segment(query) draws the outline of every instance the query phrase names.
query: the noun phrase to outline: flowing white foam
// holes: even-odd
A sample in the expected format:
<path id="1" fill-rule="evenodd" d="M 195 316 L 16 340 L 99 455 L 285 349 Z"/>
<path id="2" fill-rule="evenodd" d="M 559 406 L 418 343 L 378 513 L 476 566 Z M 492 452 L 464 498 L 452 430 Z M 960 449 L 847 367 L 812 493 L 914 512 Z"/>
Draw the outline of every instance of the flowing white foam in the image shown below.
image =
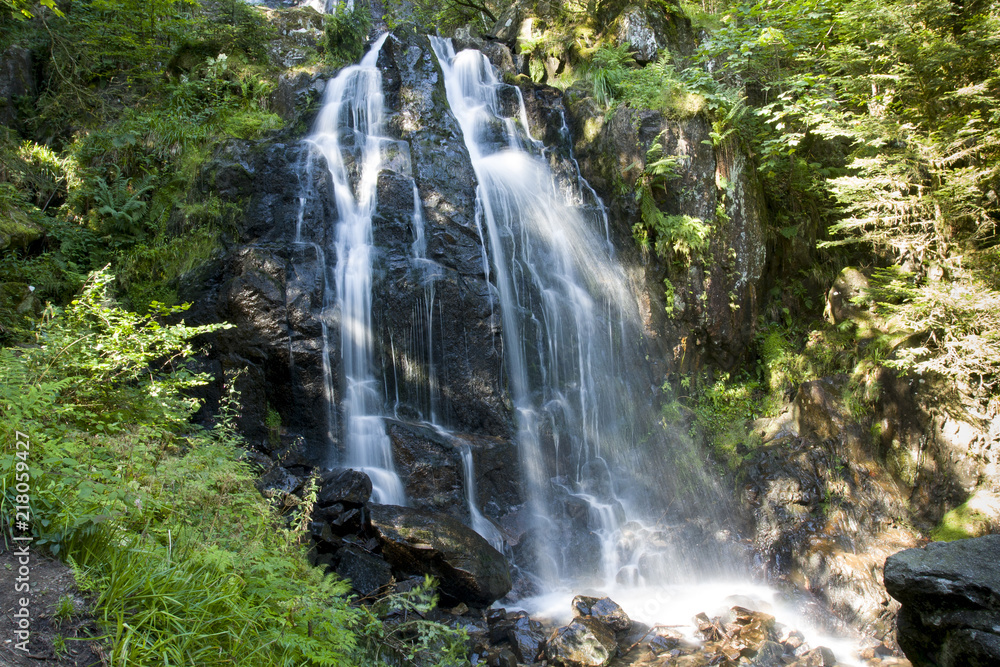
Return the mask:
<path id="1" fill-rule="evenodd" d="M 694 584 L 629 588 L 614 587 L 572 591 L 568 589 L 556 590 L 544 595 L 521 599 L 516 605 L 508 606 L 508 610 L 525 610 L 534 619 L 557 625 L 568 623 L 573 617 L 572 599 L 577 595 L 587 595 L 597 597 L 610 597 L 622 607 L 632 620 L 651 626 L 658 625 L 670 627 L 682 633 L 690 642 L 701 642 L 694 616 L 704 612 L 709 618 L 724 617 L 734 605 L 772 615 L 779 625 L 778 635 L 794 630 L 802 633 L 809 648 L 828 647 L 835 653 L 839 665 L 851 666 L 863 664 L 858 657 L 858 644 L 855 639 L 836 636 L 818 628 L 804 616 L 801 606 L 792 601 L 784 600 L 774 589 L 742 580 L 719 581 Z"/>
<path id="2" fill-rule="evenodd" d="M 380 50 L 388 35 L 384 34 L 374 44 L 358 65 L 344 68 L 327 87 L 324 103 L 308 142 L 324 157 L 330 175 L 338 217 L 335 233 L 334 303 L 339 319 L 343 390 L 344 436 L 347 452 L 346 465 L 367 472 L 373 483 L 373 499 L 381 504 L 406 504 L 405 492 L 393 465 L 391 445 L 382 416 L 384 401 L 374 371 L 372 308 L 372 218 L 375 208 L 378 176 L 389 160 L 401 154 L 395 142 L 384 135 L 384 112 L 381 71 L 375 66 Z"/>

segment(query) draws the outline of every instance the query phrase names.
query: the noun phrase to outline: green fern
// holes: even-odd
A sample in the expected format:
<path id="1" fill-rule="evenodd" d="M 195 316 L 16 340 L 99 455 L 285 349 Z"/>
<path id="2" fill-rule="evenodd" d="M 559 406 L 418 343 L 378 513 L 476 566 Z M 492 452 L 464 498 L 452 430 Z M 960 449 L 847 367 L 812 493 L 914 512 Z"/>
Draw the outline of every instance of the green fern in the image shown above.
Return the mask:
<path id="1" fill-rule="evenodd" d="M 154 188 L 152 177 L 147 175 L 136 184 L 133 179 L 116 179 L 110 187 L 105 178 L 99 177 L 94 182 L 95 191 L 94 198 L 97 205 L 96 213 L 101 220 L 100 228 L 103 234 L 121 236 L 131 240 L 141 235 L 148 202 L 142 198 Z"/>
<path id="2" fill-rule="evenodd" d="M 620 86 L 636 63 L 633 56 L 628 49 L 628 45 L 611 45 L 601 47 L 595 52 L 590 61 L 583 66 L 584 75 L 591 83 L 594 98 L 600 104 L 606 107 L 612 106 L 620 92 Z"/>

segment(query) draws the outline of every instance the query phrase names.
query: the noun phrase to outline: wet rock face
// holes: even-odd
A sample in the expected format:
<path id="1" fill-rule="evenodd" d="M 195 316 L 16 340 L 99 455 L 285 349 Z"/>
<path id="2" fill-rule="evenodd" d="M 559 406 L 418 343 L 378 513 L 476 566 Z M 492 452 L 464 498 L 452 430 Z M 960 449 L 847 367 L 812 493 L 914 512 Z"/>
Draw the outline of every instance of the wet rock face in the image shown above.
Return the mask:
<path id="1" fill-rule="evenodd" d="M 374 240 L 380 251 L 379 268 L 373 287 L 377 340 L 391 399 L 398 396 L 397 414 L 404 418 L 435 419 L 457 431 L 508 436 L 512 430 L 500 378 L 503 361 L 499 317 L 486 276 L 484 253 L 475 219 L 475 177 L 457 122 L 447 109 L 440 70 L 427 37 L 410 36 L 404 39 L 388 39 L 378 63 L 383 69 L 390 130 L 402 139 L 409 151 L 410 177 L 387 176 L 380 178 Z M 414 184 L 424 231 L 423 251 L 413 245 L 418 241 L 414 220 Z"/>
<path id="2" fill-rule="evenodd" d="M 445 512 L 465 522 L 469 520 L 467 503 L 465 502 L 463 472 L 460 454 L 421 428 L 391 422 L 387 428 L 393 447 L 393 453 L 396 469 L 407 492 L 409 502 L 414 508 Z"/>
<path id="3" fill-rule="evenodd" d="M 466 433 L 440 431 L 427 424 L 388 419 L 387 430 L 391 440 L 396 468 L 407 491 L 409 503 L 415 508 L 442 512 L 467 523 L 470 519 L 463 456 L 463 452 L 468 451 L 473 460 L 473 481 L 476 492 L 475 504 L 489 515 L 498 517 L 520 502 L 517 486 L 509 477 L 512 461 L 516 461 L 517 453 L 515 445 L 507 439 Z"/>
<path id="4" fill-rule="evenodd" d="M 616 655 L 617 645 L 614 635 L 609 628 L 591 617 L 579 617 L 566 626 L 557 629 L 547 638 L 545 654 L 550 664 L 566 667 L 603 667 Z"/>
<path id="5" fill-rule="evenodd" d="M 745 459 L 741 500 L 749 511 L 754 544 L 766 561 L 772 576 L 787 578 L 801 589 L 810 590 L 846 622 L 880 639 L 891 636 L 896 603 L 890 599 L 881 583 L 881 568 L 887 555 L 916 544 L 916 536 L 909 527 L 899 525 L 897 518 L 907 516 L 907 500 L 879 463 L 859 446 L 858 426 L 841 403 L 834 384 L 817 381 L 803 384 L 794 405 L 780 417 L 758 425 L 766 443 Z"/>
<path id="6" fill-rule="evenodd" d="M 622 260 L 641 278 L 649 297 L 647 324 L 650 336 L 665 346 L 670 371 L 689 372 L 708 362 L 725 369 L 735 367 L 750 347 L 758 315 L 757 296 L 765 269 L 766 249 L 764 231 L 765 213 L 759 184 L 746 156 L 735 147 L 713 147 L 706 120 L 699 115 L 683 120 L 671 120 L 659 112 L 638 110 L 621 105 L 606 123 L 588 96 L 578 90 L 568 107 L 577 156 L 583 175 L 607 202 Z M 678 176 L 670 180 L 665 192 L 657 192 L 659 208 L 668 215 L 689 215 L 711 226 L 710 245 L 703 257 L 683 266 L 677 263 L 668 266 L 652 253 L 640 254 L 629 232 L 642 215 L 634 197 L 617 195 L 623 187 L 630 192 L 646 165 L 646 152 L 656 141 L 663 145 L 663 155 L 680 157 Z M 663 291 L 664 279 L 670 280 L 671 290 Z"/>
<path id="7" fill-rule="evenodd" d="M 915 667 L 983 667 L 1000 664 L 1000 570 L 996 567 L 1000 552 L 1000 535 L 989 536 L 946 543 L 933 543 L 921 549 L 908 549 L 889 557 L 885 565 L 885 585 L 891 595 L 902 603 L 898 619 L 898 640 L 900 646 Z"/>
<path id="8" fill-rule="evenodd" d="M 512 585 L 507 561 L 479 535 L 451 517 L 408 508 L 384 505 L 371 505 L 371 525 L 376 534 L 384 557 L 400 575 L 432 575 L 439 579 L 441 593 L 450 600 L 483 606 L 490 604 L 507 593 Z"/>

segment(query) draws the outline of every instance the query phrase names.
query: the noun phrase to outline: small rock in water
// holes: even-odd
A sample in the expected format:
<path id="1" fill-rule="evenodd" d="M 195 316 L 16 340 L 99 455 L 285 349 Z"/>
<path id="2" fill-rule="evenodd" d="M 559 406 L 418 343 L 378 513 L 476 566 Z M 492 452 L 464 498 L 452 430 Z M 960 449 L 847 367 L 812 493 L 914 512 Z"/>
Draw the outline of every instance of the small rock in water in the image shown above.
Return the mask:
<path id="1" fill-rule="evenodd" d="M 499 649 L 491 649 L 487 654 L 485 663 L 490 667 L 518 667 L 516 657 L 510 649 L 504 648 Z"/>
<path id="2" fill-rule="evenodd" d="M 507 637 L 516 656 L 521 663 L 531 663 L 536 661 L 542 652 L 545 642 L 545 633 L 541 623 L 525 617 L 516 620 L 507 632 Z"/>
<path id="3" fill-rule="evenodd" d="M 679 647 L 684 640 L 684 636 L 679 632 L 671 628 L 664 626 L 654 626 L 649 632 L 647 639 L 650 646 L 655 652 L 660 653 Z"/>
<path id="4" fill-rule="evenodd" d="M 735 607 L 731 610 L 735 613 L 736 620 L 734 624 L 732 645 L 739 650 L 741 654 L 749 657 L 757 653 L 761 646 L 770 639 L 770 634 L 774 626 L 775 620 L 773 616 L 759 612 L 752 611 L 741 607 Z"/>
<path id="5" fill-rule="evenodd" d="M 547 640 L 544 654 L 550 663 L 562 667 L 603 667 L 616 655 L 617 646 L 614 637 L 608 627 L 592 618 L 587 616 L 575 618 L 569 625 L 554 630 Z"/>
<path id="6" fill-rule="evenodd" d="M 765 641 L 758 650 L 749 663 L 753 667 L 771 667 L 775 665 L 782 665 L 781 659 L 784 654 L 784 648 L 781 644 L 771 641 Z"/>
<path id="7" fill-rule="evenodd" d="M 782 642 L 786 647 L 792 651 L 794 651 L 803 645 L 804 641 L 804 636 L 799 630 L 793 630 L 788 633 L 787 638 L 783 639 Z"/>
<path id="8" fill-rule="evenodd" d="M 819 647 L 803 654 L 788 666 L 791 667 L 834 667 L 838 664 L 835 656 L 831 650 L 825 647 Z"/>
<path id="9" fill-rule="evenodd" d="M 693 620 L 704 640 L 709 641 L 720 641 L 726 634 L 719 624 L 718 619 L 711 619 L 703 612 L 695 616 Z"/>
<path id="10" fill-rule="evenodd" d="M 621 606 L 609 598 L 596 598 L 581 595 L 574 598 L 572 604 L 573 608 L 579 616 L 590 616 L 607 626 L 615 633 L 627 631 L 631 625 L 631 620 Z"/>

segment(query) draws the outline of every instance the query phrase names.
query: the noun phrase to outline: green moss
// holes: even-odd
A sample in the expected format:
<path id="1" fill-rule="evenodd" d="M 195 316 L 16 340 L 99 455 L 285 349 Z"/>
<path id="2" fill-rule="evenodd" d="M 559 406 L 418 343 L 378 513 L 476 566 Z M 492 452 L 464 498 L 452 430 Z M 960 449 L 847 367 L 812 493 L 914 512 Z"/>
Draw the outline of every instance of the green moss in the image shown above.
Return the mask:
<path id="1" fill-rule="evenodd" d="M 908 486 L 913 487 L 916 483 L 919 470 L 917 463 L 910 451 L 904 447 L 899 442 L 894 440 L 885 455 L 885 459 L 886 465 L 891 474 Z"/>
<path id="2" fill-rule="evenodd" d="M 5 250 L 9 248 L 22 248 L 41 237 L 44 232 L 41 226 L 32 221 L 26 212 L 18 208 L 9 207 L 5 210 L 0 207 L 0 250 Z"/>
<path id="3" fill-rule="evenodd" d="M 981 512 L 970 507 L 968 501 L 946 513 L 939 524 L 931 533 L 931 538 L 936 541 L 951 541 L 981 536 L 989 533 L 991 525 L 989 517 Z"/>
<path id="4" fill-rule="evenodd" d="M 273 113 L 256 110 L 242 110 L 227 116 L 222 125 L 223 131 L 235 137 L 242 139 L 258 139 L 266 132 L 281 128 L 284 123 L 280 116 Z"/>

